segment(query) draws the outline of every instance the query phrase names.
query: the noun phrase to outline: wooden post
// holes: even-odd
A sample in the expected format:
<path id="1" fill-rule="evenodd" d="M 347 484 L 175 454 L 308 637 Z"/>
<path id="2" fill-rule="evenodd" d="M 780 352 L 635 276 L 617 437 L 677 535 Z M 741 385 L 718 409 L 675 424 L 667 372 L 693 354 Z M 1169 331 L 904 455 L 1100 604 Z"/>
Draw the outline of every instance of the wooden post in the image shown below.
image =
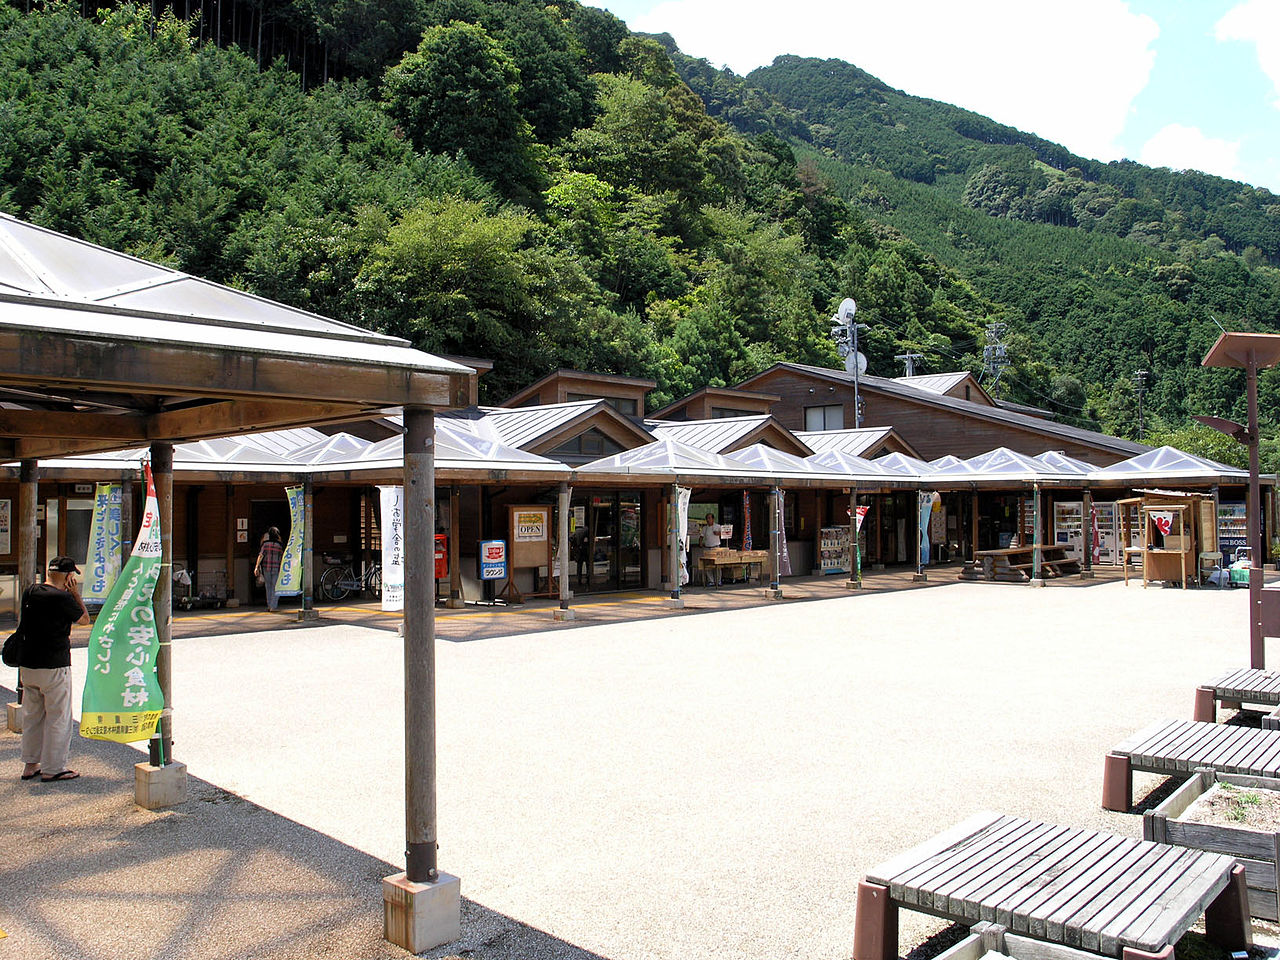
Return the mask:
<path id="1" fill-rule="evenodd" d="M 1256 350 L 1250 349 L 1247 354 L 1246 371 L 1248 418 L 1249 485 L 1246 513 L 1251 560 L 1249 578 L 1250 638 L 1250 666 L 1254 669 L 1265 669 L 1265 652 L 1261 612 L 1263 580 L 1261 525 L 1260 510 L 1261 506 L 1257 398 L 1257 367 Z"/>
<path id="2" fill-rule="evenodd" d="M 234 486 L 228 483 L 224 485 L 225 513 L 225 534 L 224 572 L 226 588 L 225 597 L 229 600 L 234 597 L 234 570 L 236 535 L 234 509 Z"/>
<path id="3" fill-rule="evenodd" d="M 849 580 L 846 585 L 848 589 L 857 589 L 862 586 L 861 575 L 861 564 L 859 534 L 857 519 L 857 497 L 858 491 L 856 484 L 850 487 L 849 500 L 849 510 L 850 538 L 851 546 Z"/>
<path id="4" fill-rule="evenodd" d="M 313 503 L 314 495 L 312 479 L 309 473 L 303 477 L 303 533 L 302 556 L 302 603 L 298 615 L 298 620 L 311 620 L 319 618 L 314 606 L 314 580 L 313 563 L 314 541 L 314 516 Z"/>
<path id="5" fill-rule="evenodd" d="M 668 533 L 668 565 L 670 581 L 670 603 L 674 606 L 682 606 L 679 559 L 680 555 L 679 520 L 678 514 L 680 501 L 678 484 L 673 483 L 671 487 L 670 506 L 667 513 Z"/>
<path id="6" fill-rule="evenodd" d="M 1039 482 L 1033 482 L 1033 506 L 1032 521 L 1033 525 L 1032 538 L 1032 585 L 1043 585 L 1041 574 L 1041 496 Z"/>
<path id="7" fill-rule="evenodd" d="M 404 690 L 405 702 L 406 870 L 409 882 L 428 883 L 437 881 L 436 727 L 435 716 L 434 530 L 435 526 L 434 462 L 435 416 L 429 408 L 407 405 L 404 409 L 405 428 L 404 465 L 406 526 L 405 531 Z"/>
<path id="8" fill-rule="evenodd" d="M 770 595 L 771 599 L 781 599 L 782 595 L 780 584 L 781 546 L 781 529 L 784 519 L 782 512 L 781 494 L 779 486 L 774 486 L 771 491 L 770 498 L 770 542 L 769 546 L 771 563 L 771 572 Z"/>
<path id="9" fill-rule="evenodd" d="M 20 482 L 18 511 L 19 533 L 19 596 L 28 587 L 35 585 L 37 581 L 37 516 L 38 492 L 38 464 L 36 460 L 25 459 L 20 462 L 19 473 Z M 16 612 L 20 617 L 20 608 Z"/>
<path id="10" fill-rule="evenodd" d="M 813 558 L 811 569 L 812 575 L 821 575 L 822 571 L 821 551 L 822 539 L 822 531 L 824 523 L 824 501 L 827 495 L 826 490 L 814 490 L 815 499 L 813 539 Z"/>
<path id="11" fill-rule="evenodd" d="M 453 609 L 465 607 L 460 558 L 460 534 L 461 490 L 456 484 L 450 487 L 449 567 L 450 589 L 446 607 Z"/>
<path id="12" fill-rule="evenodd" d="M 150 445 L 150 458 L 159 514 L 161 550 L 161 566 L 153 597 L 155 623 L 159 644 L 156 665 L 157 680 L 163 694 L 163 710 L 156 734 L 150 742 L 151 766 L 165 766 L 173 762 L 172 751 L 173 731 L 172 668 L 172 561 L 173 443 L 156 441 Z"/>
<path id="13" fill-rule="evenodd" d="M 565 480 L 559 484 L 558 497 L 558 533 L 559 555 L 558 559 L 559 573 L 559 606 L 554 618 L 558 620 L 572 620 L 575 616 L 570 608 L 571 589 L 569 585 L 571 544 L 569 526 L 571 507 L 571 488 Z"/>
<path id="14" fill-rule="evenodd" d="M 976 553 L 979 548 L 979 496 L 977 490 L 973 489 L 971 496 L 971 533 L 970 554 L 968 559 L 972 560 L 976 560 Z"/>

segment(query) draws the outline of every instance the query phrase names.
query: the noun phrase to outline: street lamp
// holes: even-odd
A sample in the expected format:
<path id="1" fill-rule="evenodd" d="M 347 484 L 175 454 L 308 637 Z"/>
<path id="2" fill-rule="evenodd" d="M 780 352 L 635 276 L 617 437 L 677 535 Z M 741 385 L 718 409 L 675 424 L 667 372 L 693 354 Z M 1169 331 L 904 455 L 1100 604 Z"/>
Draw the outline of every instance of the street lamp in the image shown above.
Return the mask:
<path id="1" fill-rule="evenodd" d="M 867 370 L 867 359 L 858 349 L 859 330 L 869 330 L 869 325 L 853 322 L 858 307 L 852 298 L 845 298 L 840 305 L 836 316 L 832 318 L 831 334 L 836 343 L 838 353 L 844 360 L 846 372 L 852 373 L 854 378 L 854 399 L 855 427 L 860 427 L 862 423 L 862 410 L 859 392 L 859 378 Z"/>
<path id="2" fill-rule="evenodd" d="M 1262 602 L 1263 572 L 1261 565 L 1261 496 L 1258 439 L 1257 398 L 1257 371 L 1280 364 L 1280 334 L 1223 332 L 1202 361 L 1202 366 L 1241 368 L 1246 371 L 1248 419 L 1247 426 L 1214 417 L 1196 417 L 1199 421 L 1220 431 L 1247 445 L 1249 454 L 1249 485 L 1246 515 L 1250 553 L 1249 596 L 1250 618 L 1250 666 L 1254 669 L 1264 669 L 1265 659 L 1262 618 Z"/>

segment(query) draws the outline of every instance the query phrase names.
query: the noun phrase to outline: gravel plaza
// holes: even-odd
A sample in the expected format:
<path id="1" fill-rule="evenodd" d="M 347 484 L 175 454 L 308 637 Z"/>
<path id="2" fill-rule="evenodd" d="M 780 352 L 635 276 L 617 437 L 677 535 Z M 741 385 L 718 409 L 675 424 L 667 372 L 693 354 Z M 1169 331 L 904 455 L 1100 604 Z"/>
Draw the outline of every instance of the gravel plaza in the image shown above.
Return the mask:
<path id="1" fill-rule="evenodd" d="M 1141 817 L 1100 808 L 1102 757 L 1113 744 L 1156 719 L 1190 717 L 1194 686 L 1226 668 L 1248 663 L 1247 592 L 1161 589 L 1071 578 L 1042 588 L 947 581 L 906 589 L 650 617 L 651 603 L 633 619 L 471 639 L 437 642 L 440 865 L 463 880 L 463 940 L 429 956 L 606 958 L 849 957 L 857 880 L 878 862 L 982 809 L 1141 837 Z M 153 814 L 132 805 L 132 749 L 76 740 L 71 762 L 87 776 L 65 784 L 19 783 L 18 737 L 0 734 L 7 775 L 0 783 L 0 958 L 407 957 L 381 939 L 380 879 L 403 864 L 402 648 L 393 626 L 329 623 L 313 627 L 177 637 L 174 644 L 175 751 L 194 777 L 191 802 Z M 900 941 L 903 953 L 942 925 L 906 911 Z M 0 686 L 13 691 L 16 671 L 0 667 Z M 1136 777 L 1139 800 L 1158 780 Z M 85 650 L 79 647 L 73 667 L 83 678 Z"/>

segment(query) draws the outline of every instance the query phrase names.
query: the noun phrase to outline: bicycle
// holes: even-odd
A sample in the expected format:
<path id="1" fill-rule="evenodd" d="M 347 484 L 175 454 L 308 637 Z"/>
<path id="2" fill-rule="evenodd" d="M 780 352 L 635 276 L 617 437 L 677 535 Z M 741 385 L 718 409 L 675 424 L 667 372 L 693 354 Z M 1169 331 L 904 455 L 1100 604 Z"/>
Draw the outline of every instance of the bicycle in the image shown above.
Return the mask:
<path id="1" fill-rule="evenodd" d="M 328 567 L 321 578 L 320 589 L 322 597 L 332 601 L 340 601 L 346 598 L 352 593 L 369 593 L 377 600 L 381 595 L 381 565 L 375 561 L 367 564 L 362 572 L 357 574 L 351 562 L 325 556 L 324 561 Z"/>

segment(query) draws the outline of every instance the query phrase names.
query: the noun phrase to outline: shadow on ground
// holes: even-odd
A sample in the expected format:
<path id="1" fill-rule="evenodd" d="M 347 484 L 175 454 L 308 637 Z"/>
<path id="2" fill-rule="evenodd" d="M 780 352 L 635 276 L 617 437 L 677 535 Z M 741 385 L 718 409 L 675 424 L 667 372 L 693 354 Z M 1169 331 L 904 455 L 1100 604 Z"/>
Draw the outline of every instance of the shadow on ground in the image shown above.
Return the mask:
<path id="1" fill-rule="evenodd" d="M 298 960 L 323 957 L 377 960 L 412 956 L 382 939 L 381 879 L 400 869 L 194 777 L 190 779 L 190 801 L 167 811 L 146 811 L 133 804 L 132 768 L 141 755 L 125 745 L 75 739 L 71 764 L 83 774 L 79 780 L 50 784 L 20 781 L 20 736 L 5 731 L 0 738 L 0 928 L 7 934 L 0 951 L 25 960 L 237 960 Z M 461 941 L 423 955 L 434 958 L 605 960 L 601 957 L 464 898 Z M 0 700 L 15 700 L 12 692 L 0 687 Z"/>

